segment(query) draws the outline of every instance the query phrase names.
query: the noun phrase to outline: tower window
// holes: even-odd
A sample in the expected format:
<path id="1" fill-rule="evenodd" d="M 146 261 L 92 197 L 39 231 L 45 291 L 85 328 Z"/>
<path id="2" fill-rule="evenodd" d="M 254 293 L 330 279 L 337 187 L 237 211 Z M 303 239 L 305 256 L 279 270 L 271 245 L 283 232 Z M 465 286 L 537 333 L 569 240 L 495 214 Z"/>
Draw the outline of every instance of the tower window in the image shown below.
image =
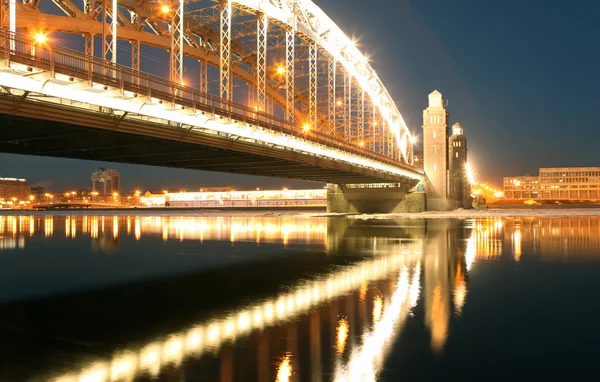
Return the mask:
<path id="1" fill-rule="evenodd" d="M 433 170 L 436 171 L 437 171 L 437 164 L 434 164 L 433 166 Z"/>
<path id="2" fill-rule="evenodd" d="M 435 129 L 433 132 L 433 137 L 434 139 L 437 138 L 437 132 Z"/>
<path id="3" fill-rule="evenodd" d="M 456 158 L 460 157 L 459 156 L 458 150 L 456 153 Z"/>
<path id="4" fill-rule="evenodd" d="M 433 148 L 433 154 L 435 155 L 437 152 L 437 146 L 434 145 Z"/>

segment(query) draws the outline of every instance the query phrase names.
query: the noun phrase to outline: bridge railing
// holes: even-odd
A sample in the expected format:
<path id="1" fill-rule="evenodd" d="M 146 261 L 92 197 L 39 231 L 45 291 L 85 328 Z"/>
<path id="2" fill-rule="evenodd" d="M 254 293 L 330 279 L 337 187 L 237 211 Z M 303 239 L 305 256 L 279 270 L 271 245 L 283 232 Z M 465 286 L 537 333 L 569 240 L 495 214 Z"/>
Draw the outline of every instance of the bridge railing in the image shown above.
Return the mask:
<path id="1" fill-rule="evenodd" d="M 105 86 L 104 90 L 117 89 L 124 95 L 128 92 L 133 97 L 147 97 L 191 110 L 204 112 L 303 139 L 372 159 L 419 174 L 420 171 L 409 165 L 390 158 L 315 130 L 304 131 L 303 126 L 241 104 L 170 81 L 161 77 L 134 70 L 126 66 L 114 63 L 54 44 L 47 43 L 38 43 L 33 39 L 21 34 L 15 34 L 3 28 L 0 31 L 0 57 L 3 57 L 7 66 L 12 62 L 47 71 L 54 77 L 59 73 L 73 80 L 86 80 L 90 87 Z"/>

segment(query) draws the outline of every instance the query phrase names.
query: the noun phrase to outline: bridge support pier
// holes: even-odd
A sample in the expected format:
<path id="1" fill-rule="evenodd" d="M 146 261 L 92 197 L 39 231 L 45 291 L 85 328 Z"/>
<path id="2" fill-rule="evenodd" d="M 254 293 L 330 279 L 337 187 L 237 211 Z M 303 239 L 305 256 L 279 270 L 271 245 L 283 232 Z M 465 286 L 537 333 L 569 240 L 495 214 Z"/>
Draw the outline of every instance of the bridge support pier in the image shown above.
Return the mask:
<path id="1" fill-rule="evenodd" d="M 328 184 L 327 189 L 327 212 L 332 213 L 416 213 L 425 211 L 427 208 L 427 201 L 425 192 L 409 192 L 410 186 L 406 184 L 346 185 Z"/>

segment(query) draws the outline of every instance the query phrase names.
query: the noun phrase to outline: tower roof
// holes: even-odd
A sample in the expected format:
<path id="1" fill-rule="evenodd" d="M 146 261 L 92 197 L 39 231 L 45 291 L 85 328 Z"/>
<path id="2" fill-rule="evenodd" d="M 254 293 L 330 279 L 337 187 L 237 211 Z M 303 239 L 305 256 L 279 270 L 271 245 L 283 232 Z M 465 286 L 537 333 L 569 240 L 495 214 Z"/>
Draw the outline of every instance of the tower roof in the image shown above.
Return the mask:
<path id="1" fill-rule="evenodd" d="M 439 91 L 435 90 L 431 93 L 430 93 L 428 97 L 429 101 L 429 106 L 441 107 L 443 106 L 442 95 Z"/>

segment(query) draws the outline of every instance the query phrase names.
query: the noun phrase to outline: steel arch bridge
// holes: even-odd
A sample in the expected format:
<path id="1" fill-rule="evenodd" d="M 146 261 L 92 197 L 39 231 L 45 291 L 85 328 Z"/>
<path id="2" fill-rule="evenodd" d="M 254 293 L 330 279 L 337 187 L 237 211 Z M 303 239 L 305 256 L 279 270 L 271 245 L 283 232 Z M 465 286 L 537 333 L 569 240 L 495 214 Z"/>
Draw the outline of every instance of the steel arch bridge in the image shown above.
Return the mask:
<path id="1" fill-rule="evenodd" d="M 188 126 L 190 109 L 205 128 L 211 120 L 227 118 L 230 123 L 278 130 L 280 134 L 299 137 L 378 164 L 375 168 L 414 180 L 421 180 L 424 174 L 413 167 L 413 138 L 400 112 L 365 56 L 329 17 L 310 0 L 166 0 L 112 0 L 75 2 L 71 0 L 9 0 L 4 2 L 1 18 L 6 40 L 4 52 L 6 66 L 12 71 L 25 71 L 24 76 L 43 79 L 39 87 L 21 88 L 23 99 L 37 93 L 65 99 L 69 96 L 43 93 L 48 87 L 57 88 L 57 82 L 87 83 L 88 88 L 119 100 L 108 104 L 112 110 L 120 110 L 119 118 L 126 119 L 136 111 L 121 105 L 125 99 L 137 104 L 140 111 L 150 104 L 171 104 L 169 111 L 187 115 L 183 119 L 153 115 Z M 144 74 L 144 61 L 153 59 L 151 54 L 142 52 L 142 46 L 164 49 L 169 55 L 169 82 Z M 53 44 L 53 35 L 71 34 L 81 41 L 84 54 L 78 55 Z M 193 84 L 184 80 L 184 68 L 188 74 L 190 66 L 199 71 Z M 14 81 L 0 81 L 5 90 L 18 89 Z M 88 101 L 87 96 L 69 101 Z M 199 124 L 189 123 L 190 130 Z M 99 101 L 94 104 L 107 106 Z"/>

